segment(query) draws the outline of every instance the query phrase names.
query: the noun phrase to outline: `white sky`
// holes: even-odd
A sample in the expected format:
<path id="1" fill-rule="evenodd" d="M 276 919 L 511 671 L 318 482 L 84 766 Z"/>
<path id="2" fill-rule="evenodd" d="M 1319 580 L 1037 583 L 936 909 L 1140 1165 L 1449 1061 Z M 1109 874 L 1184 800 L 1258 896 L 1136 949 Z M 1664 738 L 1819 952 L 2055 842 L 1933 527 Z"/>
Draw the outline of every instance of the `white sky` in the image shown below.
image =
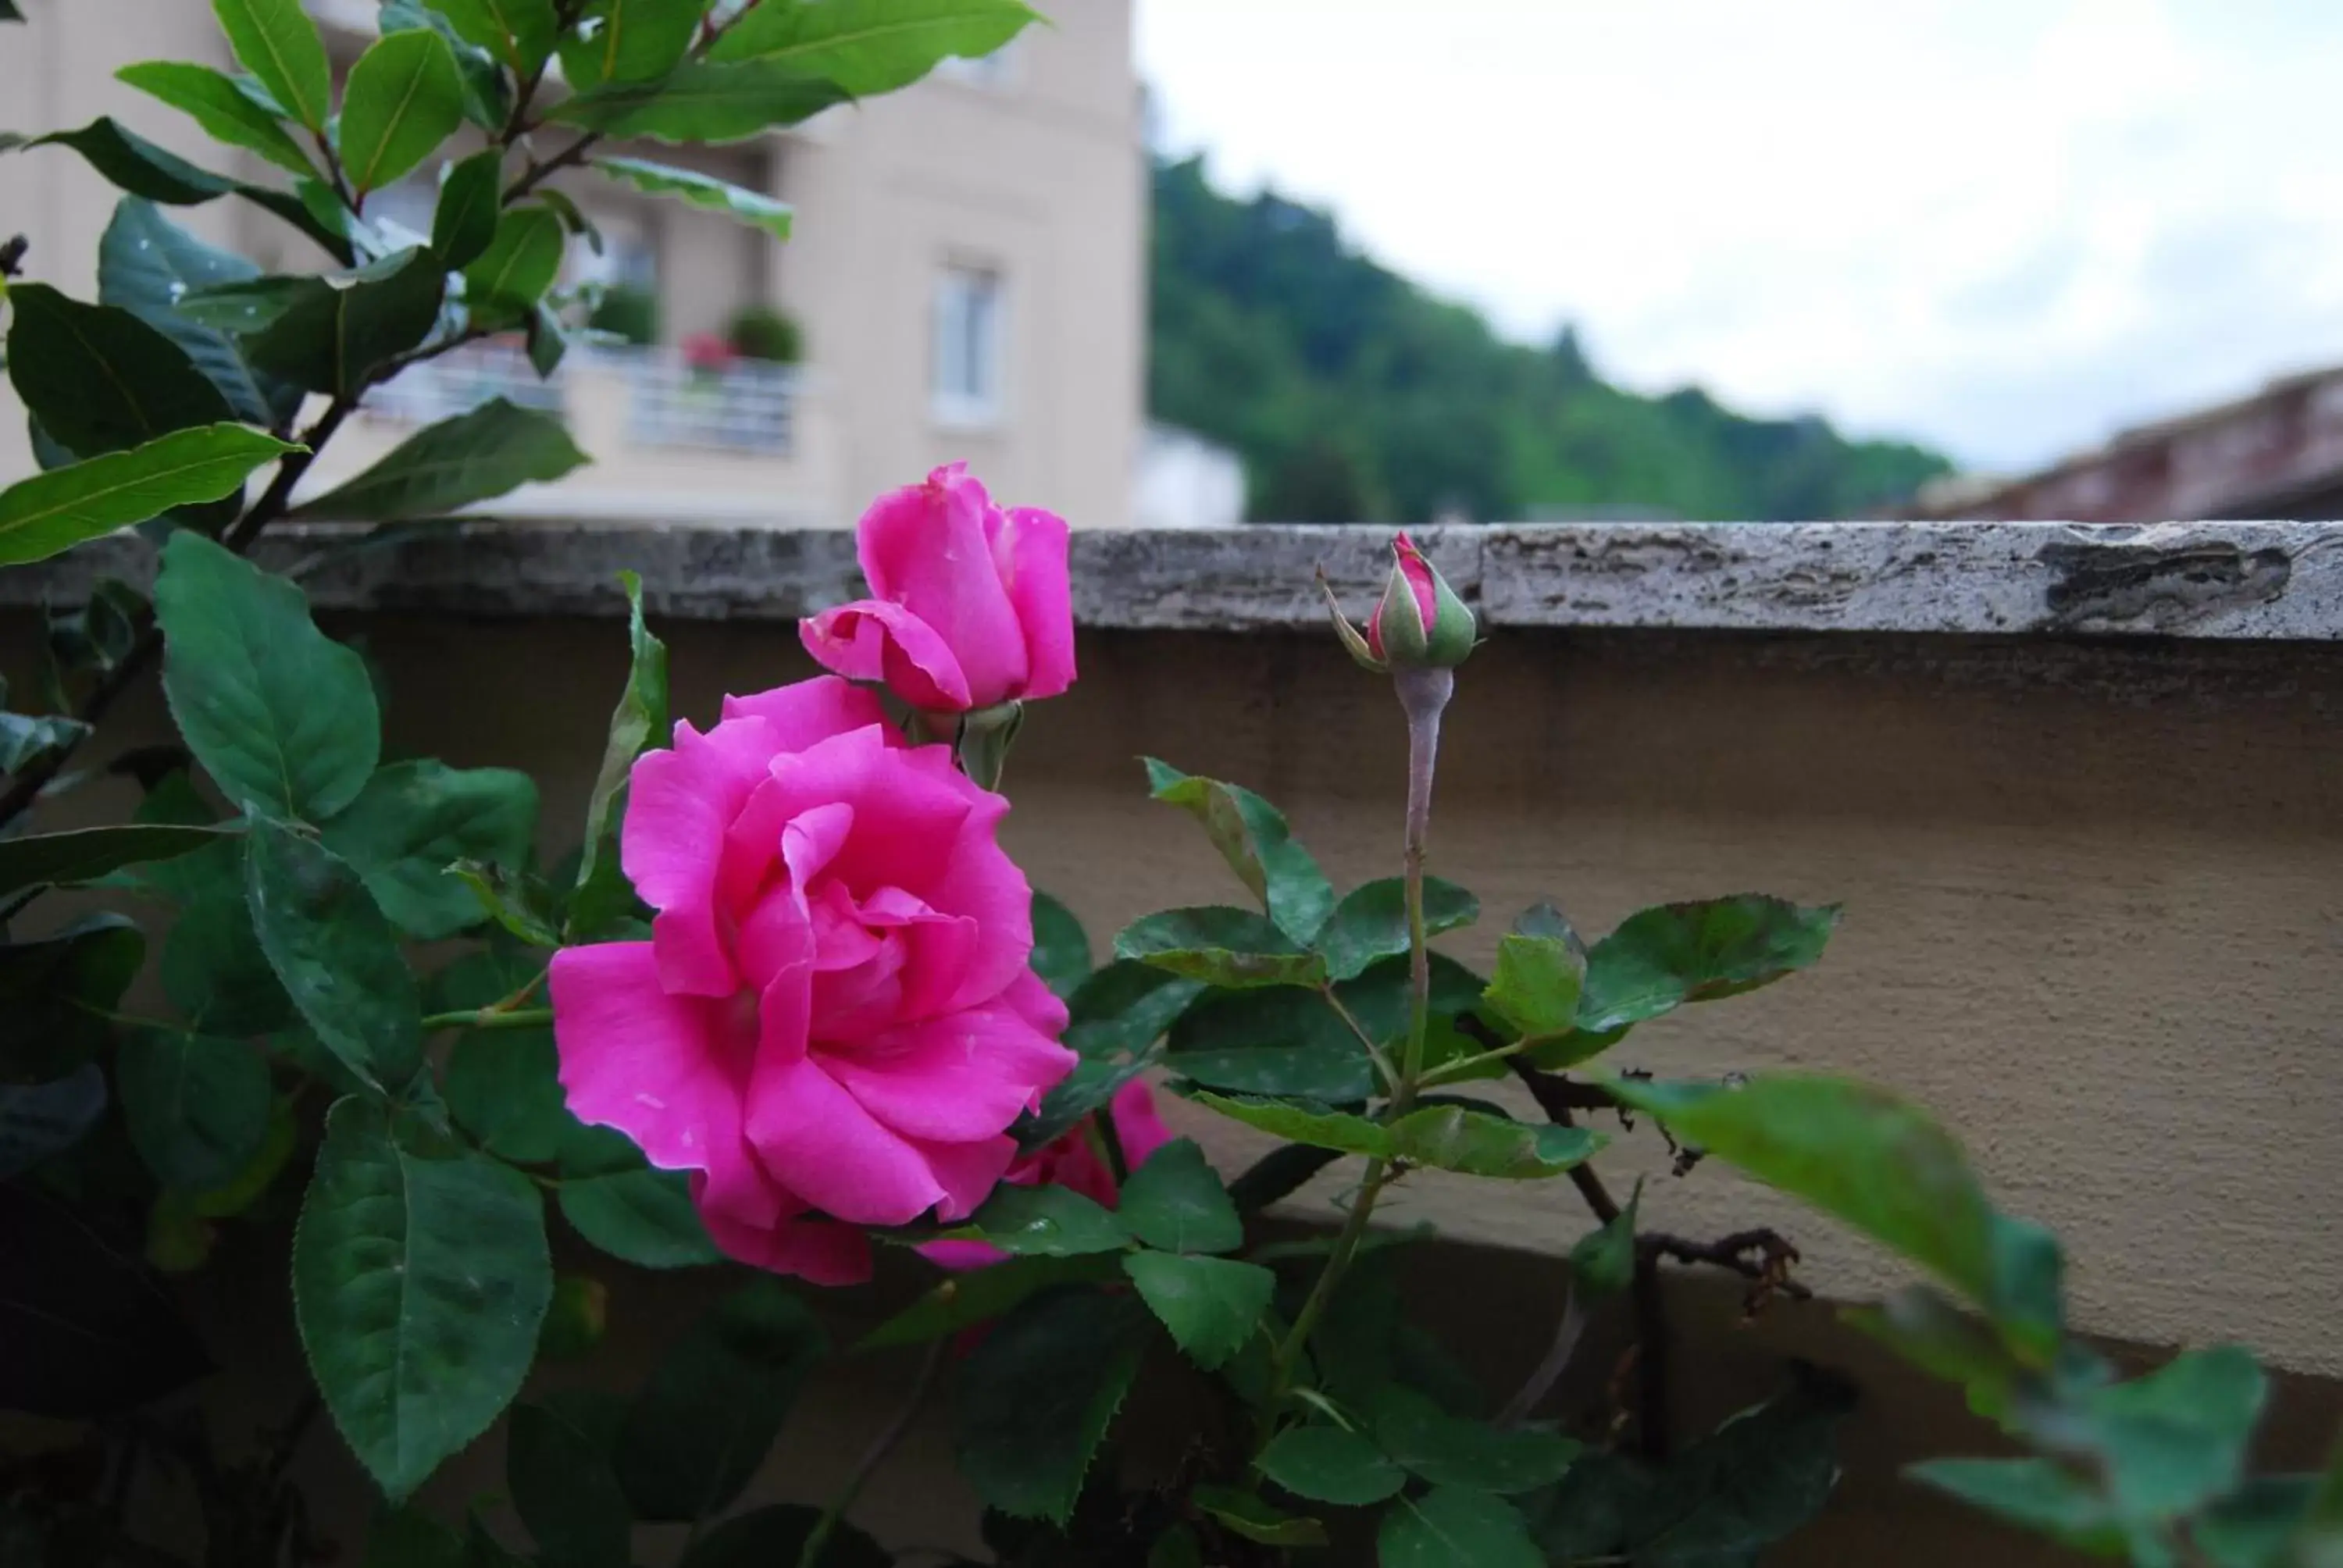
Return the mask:
<path id="1" fill-rule="evenodd" d="M 1987 468 L 2029 466 L 2142 420 L 2251 389 L 2271 374 L 2343 359 L 2343 0 L 1139 0 L 1140 70 L 1153 89 L 1163 146 L 1207 151 L 1215 183 L 1245 195 L 1262 184 L 1335 211 L 1347 236 L 1395 271 L 1485 308 L 1504 331 L 1540 339 L 1571 317 L 1606 377 L 1649 390 L 1696 379 L 1734 407 L 1768 414 L 1815 408 L 1860 434 L 1909 434 Z"/>

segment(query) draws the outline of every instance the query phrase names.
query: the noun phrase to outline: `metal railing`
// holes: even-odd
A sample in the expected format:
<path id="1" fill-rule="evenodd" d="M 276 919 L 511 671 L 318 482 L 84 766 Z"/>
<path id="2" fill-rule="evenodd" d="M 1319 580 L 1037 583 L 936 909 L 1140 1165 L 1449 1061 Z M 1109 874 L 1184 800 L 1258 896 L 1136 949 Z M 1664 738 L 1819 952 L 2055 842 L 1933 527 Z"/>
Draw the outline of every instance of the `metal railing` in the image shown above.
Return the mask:
<path id="1" fill-rule="evenodd" d="M 372 416 L 419 426 L 459 415 L 496 397 L 549 413 L 565 413 L 573 386 L 581 399 L 589 397 L 580 378 L 615 381 L 625 406 L 625 437 L 632 444 L 653 447 L 685 447 L 783 457 L 791 454 L 800 380 L 797 367 L 751 360 L 735 360 L 719 367 L 693 367 L 672 348 L 576 347 L 551 379 L 540 379 L 518 344 L 480 342 L 417 365 L 377 391 L 367 406 Z"/>

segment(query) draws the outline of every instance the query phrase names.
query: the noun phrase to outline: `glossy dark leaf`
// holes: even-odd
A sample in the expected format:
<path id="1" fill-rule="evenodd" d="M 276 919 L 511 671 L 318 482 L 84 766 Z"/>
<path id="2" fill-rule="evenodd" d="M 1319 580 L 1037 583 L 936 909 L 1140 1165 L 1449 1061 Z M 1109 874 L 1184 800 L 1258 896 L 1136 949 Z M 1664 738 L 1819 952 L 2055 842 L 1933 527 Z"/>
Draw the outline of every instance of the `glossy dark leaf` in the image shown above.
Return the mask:
<path id="1" fill-rule="evenodd" d="M 944 57 L 983 57 L 1008 45 L 1037 15 L 1020 0 L 832 0 L 825 5 L 769 6 L 749 13 L 719 42 L 710 55 L 719 60 L 766 59 L 784 63 L 834 83 L 859 97 L 893 92 L 923 77 Z"/>
<path id="2" fill-rule="evenodd" d="M 826 1339 L 811 1314 L 798 1299 L 770 1279 L 759 1279 L 719 1302 L 684 1334 L 675 1339 L 627 1412 L 618 1438 L 616 1470 L 639 1517 L 651 1521 L 689 1522 L 710 1517 L 730 1503 L 760 1464 L 805 1378 L 827 1350 Z"/>
<path id="3" fill-rule="evenodd" d="M 526 1178 L 488 1157 L 455 1148 L 427 1155 L 403 1144 L 381 1107 L 353 1098 L 334 1106 L 296 1236 L 293 1261 L 295 1303 L 302 1341 L 328 1411 L 370 1474 L 394 1502 L 405 1498 L 444 1460 L 487 1429 L 515 1395 L 531 1363 L 552 1281 L 538 1194 Z"/>
<path id="4" fill-rule="evenodd" d="M 1179 976 L 1230 990 L 1277 985 L 1316 986 L 1327 980 L 1327 963 L 1316 954 L 1305 951 L 1261 914 L 1228 906 L 1202 906 L 1166 910 L 1142 918 L 1120 932 L 1115 940 L 1116 957 L 1139 961 Z"/>
<path id="5" fill-rule="evenodd" d="M 550 1030 L 501 1030 L 460 1032 L 447 1060 L 445 1091 L 451 1114 L 491 1154 L 518 1163 L 541 1163 L 554 1160 L 578 1127 L 568 1110 L 557 1076 L 558 1060 Z"/>
<path id="6" fill-rule="evenodd" d="M 663 1270 L 719 1262 L 721 1255 L 709 1236 L 690 1199 L 688 1178 L 681 1172 L 646 1168 L 568 1180 L 560 1185 L 558 1199 L 563 1216 L 578 1233 L 600 1251 L 640 1267 Z"/>
<path id="7" fill-rule="evenodd" d="M 779 61 L 749 61 L 734 64 L 688 64 L 658 81 L 608 84 L 578 93 L 554 110 L 551 119 L 621 139 L 641 138 L 673 144 L 723 143 L 746 139 L 773 129 L 797 125 L 848 98 L 840 87 Z"/>
<path id="8" fill-rule="evenodd" d="M 464 120 L 464 87 L 450 45 L 434 30 L 417 28 L 385 32 L 354 63 L 346 79 L 339 126 L 340 155 L 347 176 L 360 196 L 388 186 L 424 162 Z"/>
<path id="9" fill-rule="evenodd" d="M 517 323 L 524 321 L 558 276 L 566 245 L 562 224 L 552 209 L 537 202 L 503 210 L 488 247 L 464 269 L 467 305 L 477 323 Z"/>
<path id="10" fill-rule="evenodd" d="M 182 429 L 128 450 L 113 452 L 38 474 L 0 490 L 0 567 L 39 561 L 87 540 L 146 521 L 176 508 L 240 495 L 246 479 L 254 470 L 298 447 L 232 423 Z"/>
<path id="11" fill-rule="evenodd" d="M 501 203 L 503 155 L 502 149 L 489 146 L 454 163 L 441 186 L 434 214 L 431 247 L 443 267 L 461 270 L 485 252 L 494 238 Z"/>
<path id="12" fill-rule="evenodd" d="M 358 870 L 380 910 L 407 935 L 425 940 L 442 939 L 480 923 L 484 913 L 471 889 L 448 869 L 459 860 L 472 859 L 515 867 L 526 865 L 533 850 L 538 816 L 538 788 L 527 774 L 506 769 L 456 769 L 427 759 L 379 767 L 351 802 L 323 829 L 324 844 Z"/>
<path id="13" fill-rule="evenodd" d="M 1730 997 L 1760 987 L 1817 962 L 1840 917 L 1837 906 L 1805 908 L 1762 895 L 1745 895 L 1711 900 L 1654 907 L 1633 916 L 1590 950 L 1577 1020 L 1579 1030 L 1597 1033 L 1658 1016 L 1685 1003 Z"/>
<path id="14" fill-rule="evenodd" d="M 116 73 L 118 79 L 188 115 L 214 140 L 246 149 L 296 175 L 312 175 L 316 170 L 304 151 L 257 94 L 214 67 L 188 61 L 156 60 L 126 65 Z"/>
<path id="15" fill-rule="evenodd" d="M 393 253 L 343 276 L 303 277 L 291 288 L 285 307 L 245 340 L 245 352 L 254 366 L 311 391 L 348 398 L 357 397 L 394 357 L 420 346 L 438 323 L 446 276 L 436 257 L 418 246 Z"/>
<path id="16" fill-rule="evenodd" d="M 233 336 L 196 322 L 178 307 L 192 292 L 250 281 L 259 269 L 246 258 L 204 243 L 169 221 L 150 201 L 127 196 L 119 203 L 100 243 L 98 269 L 99 302 L 127 310 L 176 343 L 224 396 L 236 418 L 246 424 L 275 427 L 297 414 L 301 399 L 300 388 L 252 369 Z"/>
<path id="17" fill-rule="evenodd" d="M 1323 995 L 1296 987 L 1208 993 L 1182 1014 L 1172 1030 L 1164 1065 L 1183 1077 L 1213 1089 L 1239 1093 L 1310 1099 L 1333 1103 L 1364 1101 L 1379 1091 L 1378 1073 L 1358 1038 Z"/>
<path id="18" fill-rule="evenodd" d="M 1030 961 L 1031 968 L 1060 998 L 1070 998 L 1091 971 L 1091 957 L 1088 941 L 1078 918 L 1059 900 L 1037 890 L 1031 899 L 1034 944 Z"/>
<path id="19" fill-rule="evenodd" d="M 1385 878 L 1362 885 L 1339 901 L 1314 940 L 1333 980 L 1346 980 L 1360 975 L 1379 960 L 1407 953 L 1410 946 L 1403 880 Z M 1479 915 L 1478 900 L 1470 891 L 1441 879 L 1424 879 L 1424 920 L 1427 937 L 1471 924 Z"/>
<path id="20" fill-rule="evenodd" d="M 587 0 L 573 8 L 584 24 L 564 33 L 558 46 L 568 81 L 583 90 L 609 83 L 657 84 L 676 67 L 695 38 L 699 24 L 699 6 L 676 5 L 673 0 Z"/>
<path id="21" fill-rule="evenodd" d="M 1036 1296 L 1014 1310 L 973 1348 L 961 1370 L 955 1412 L 955 1450 L 961 1474 L 989 1505 L 1011 1516 L 1065 1521 L 1071 1517 L 1092 1458 L 1138 1372 L 1148 1330 L 1147 1310 L 1131 1296 L 1069 1287 Z"/>
<path id="22" fill-rule="evenodd" d="M 1243 1225 L 1222 1181 L 1192 1139 L 1180 1138 L 1161 1146 L 1123 1182 L 1115 1217 L 1144 1245 L 1169 1252 L 1221 1253 L 1243 1245 Z"/>
<path id="23" fill-rule="evenodd" d="M 11 894 L 29 887 L 92 880 L 125 868 L 171 859 L 210 846 L 235 844 L 235 829 L 206 826 L 156 824 L 91 828 L 0 839 L 0 894 Z"/>
<path id="24" fill-rule="evenodd" d="M 333 111 L 331 73 L 323 42 L 300 0 L 214 0 L 214 10 L 239 63 L 256 77 L 276 101 L 310 130 L 323 132 Z"/>
<path id="25" fill-rule="evenodd" d="M 156 612 L 166 639 L 165 691 L 179 729 L 195 755 L 234 803 L 256 803 L 272 814 L 322 820 L 354 800 L 373 772 L 379 749 L 379 719 L 372 684 L 360 656 L 317 631 L 300 589 L 190 532 L 180 531 L 166 544 L 156 592 Z"/>
<path id="26" fill-rule="evenodd" d="M 552 0 L 434 0 L 435 8 L 465 40 L 486 50 L 518 75 L 528 76 L 543 65 L 554 51 L 559 24 Z"/>
<path id="27" fill-rule="evenodd" d="M 418 994 L 392 927 L 375 904 L 356 870 L 316 840 L 295 829 L 265 819 L 255 824 L 246 845 L 247 904 L 263 950 L 297 1010 L 324 1044 L 362 1081 L 381 1093 L 400 1090 L 414 1079 L 421 1064 Z"/>
<path id="28" fill-rule="evenodd" d="M 1283 1144 L 1265 1154 L 1227 1186 L 1230 1198 L 1242 1214 L 1256 1212 L 1293 1194 L 1342 1155 L 1340 1151 L 1301 1144 Z"/>
<path id="29" fill-rule="evenodd" d="M 47 435 L 83 459 L 144 446 L 174 431 L 233 423 L 236 417 L 226 397 L 176 342 L 125 308 L 76 302 L 43 284 L 16 283 L 9 288 L 8 373 L 19 397 Z"/>
<path id="30" fill-rule="evenodd" d="M 1178 806 L 1198 819 L 1228 865 L 1262 902 L 1274 923 L 1298 943 L 1312 942 L 1335 904 L 1332 887 L 1310 853 L 1292 837 L 1285 817 L 1266 800 L 1242 787 L 1186 774 L 1157 759 L 1144 758 L 1152 798 Z"/>

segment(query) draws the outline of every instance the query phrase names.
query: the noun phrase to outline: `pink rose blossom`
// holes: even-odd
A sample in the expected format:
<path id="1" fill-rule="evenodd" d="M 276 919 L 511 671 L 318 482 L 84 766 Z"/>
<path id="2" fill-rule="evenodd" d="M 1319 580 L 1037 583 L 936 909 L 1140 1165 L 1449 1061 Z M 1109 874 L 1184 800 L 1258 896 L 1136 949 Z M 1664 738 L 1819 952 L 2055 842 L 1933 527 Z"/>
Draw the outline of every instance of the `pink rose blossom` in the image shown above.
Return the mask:
<path id="1" fill-rule="evenodd" d="M 1087 1126 L 1078 1126 L 1012 1164 L 1003 1181 L 1020 1186 L 1063 1186 L 1112 1210 L 1119 1205 L 1119 1189 Z M 1115 1093 L 1109 1111 L 1128 1169 L 1136 1170 L 1171 1139 L 1146 1083 L 1132 1081 Z M 922 1255 L 948 1270 L 960 1271 L 1001 1261 L 1006 1254 L 984 1241 L 950 1240 L 930 1242 L 918 1249 Z"/>
<path id="2" fill-rule="evenodd" d="M 994 838 L 1008 803 L 958 773 L 948 747 L 905 747 L 869 690 L 827 676 L 724 703 L 723 720 L 704 735 L 679 722 L 673 749 L 646 753 L 632 769 L 621 864 L 656 915 L 651 940 L 563 950 L 549 976 L 562 1084 L 578 1118 L 626 1132 L 658 1167 L 692 1171 L 692 1194 L 712 1239 L 740 1261 L 835 1285 L 869 1277 L 869 1241 L 858 1227 L 966 1217 L 1008 1171 L 1017 1152 L 1005 1130 L 1076 1061 L 1057 1041 L 1067 1010 L 1031 971 L 1031 888 Z"/>
<path id="3" fill-rule="evenodd" d="M 1396 533 L 1393 544 L 1397 569 L 1406 585 L 1418 614 L 1413 640 L 1421 644 L 1438 618 L 1438 604 L 1433 569 L 1406 532 Z M 1369 618 L 1364 631 L 1367 643 L 1376 658 L 1387 658 L 1383 621 L 1393 601 L 1387 596 Z"/>
<path id="4" fill-rule="evenodd" d="M 930 712 L 957 712 L 1061 694 L 1075 678 L 1066 523 L 1039 508 L 1001 508 L 958 463 L 934 469 L 926 481 L 881 497 L 858 525 L 858 558 L 873 597 L 836 607 L 801 623 L 801 641 L 816 660 L 839 674 L 861 681 L 880 681 L 910 707 Z"/>

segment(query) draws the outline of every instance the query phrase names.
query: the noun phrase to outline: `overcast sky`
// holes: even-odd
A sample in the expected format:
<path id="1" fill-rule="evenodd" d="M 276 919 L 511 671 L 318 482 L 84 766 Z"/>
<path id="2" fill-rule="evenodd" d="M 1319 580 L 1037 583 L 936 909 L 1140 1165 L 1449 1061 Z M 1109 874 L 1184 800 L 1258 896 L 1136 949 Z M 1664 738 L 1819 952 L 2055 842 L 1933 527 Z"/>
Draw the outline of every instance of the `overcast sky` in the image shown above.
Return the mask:
<path id="1" fill-rule="evenodd" d="M 2343 10 L 2338 0 L 1139 0 L 1140 56 L 1167 147 L 1203 150 L 1221 186 L 1248 194 L 1263 184 L 1334 210 L 1351 238 L 1395 270 L 1483 307 L 1510 334 L 1542 339 L 1574 318 L 1606 376 L 1648 390 L 1695 380 L 1749 411 L 1819 410 L 1855 432 L 1912 435 L 1973 466 L 2006 469 L 2038 463 L 2137 422 L 2252 389 L 2271 374 L 2343 360 Z"/>

